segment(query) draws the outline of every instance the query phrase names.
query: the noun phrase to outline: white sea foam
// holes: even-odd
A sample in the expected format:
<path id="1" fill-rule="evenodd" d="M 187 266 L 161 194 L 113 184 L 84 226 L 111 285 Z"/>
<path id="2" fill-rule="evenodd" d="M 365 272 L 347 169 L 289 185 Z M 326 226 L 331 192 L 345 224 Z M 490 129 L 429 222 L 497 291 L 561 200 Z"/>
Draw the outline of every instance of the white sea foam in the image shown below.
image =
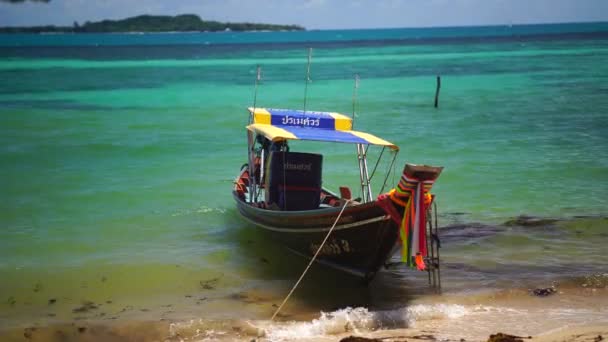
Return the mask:
<path id="1" fill-rule="evenodd" d="M 468 314 L 470 310 L 461 305 L 451 304 L 436 304 L 430 305 L 418 304 L 399 309 L 384 311 L 370 311 L 366 308 L 347 308 L 328 313 L 322 313 L 320 318 L 307 322 L 274 323 L 262 328 L 265 332 L 265 336 L 271 341 L 284 341 L 298 339 L 313 338 L 352 332 L 357 334 L 385 328 L 405 328 L 413 326 L 419 321 L 435 319 L 449 319 L 458 318 Z"/>

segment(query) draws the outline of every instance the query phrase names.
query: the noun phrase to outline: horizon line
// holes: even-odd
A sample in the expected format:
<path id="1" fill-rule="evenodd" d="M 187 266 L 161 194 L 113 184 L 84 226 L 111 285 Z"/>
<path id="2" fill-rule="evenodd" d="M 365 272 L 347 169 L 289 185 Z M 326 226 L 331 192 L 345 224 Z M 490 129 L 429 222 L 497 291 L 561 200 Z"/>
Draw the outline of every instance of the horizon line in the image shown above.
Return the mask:
<path id="1" fill-rule="evenodd" d="M 526 23 L 522 22 L 498 23 L 487 24 L 451 24 L 447 25 L 397 26 L 373 27 L 359 27 L 337 28 L 311 28 L 298 24 L 284 24 L 259 22 L 239 21 L 225 21 L 202 19 L 198 14 L 190 13 L 186 13 L 173 15 L 145 13 L 117 19 L 111 19 L 107 18 L 94 21 L 90 20 L 86 20 L 83 22 L 99 22 L 107 20 L 119 21 L 141 16 L 168 16 L 173 17 L 193 14 L 198 16 L 202 21 L 219 22 L 223 24 L 258 24 L 284 26 L 298 26 L 304 28 L 305 31 L 332 31 L 363 30 L 403 29 L 425 29 L 458 28 L 491 27 L 499 27 L 547 25 L 589 24 L 599 24 L 608 23 L 608 21 L 585 20 L 577 21 L 550 21 L 530 22 Z M 70 24 L 47 24 L 25 25 L 6 25 L 0 26 L 0 28 L 20 28 L 43 27 L 49 26 L 58 27 L 72 27 L 74 22 L 79 22 L 77 19 Z M 195 32 L 204 32 L 202 31 L 192 31 Z"/>

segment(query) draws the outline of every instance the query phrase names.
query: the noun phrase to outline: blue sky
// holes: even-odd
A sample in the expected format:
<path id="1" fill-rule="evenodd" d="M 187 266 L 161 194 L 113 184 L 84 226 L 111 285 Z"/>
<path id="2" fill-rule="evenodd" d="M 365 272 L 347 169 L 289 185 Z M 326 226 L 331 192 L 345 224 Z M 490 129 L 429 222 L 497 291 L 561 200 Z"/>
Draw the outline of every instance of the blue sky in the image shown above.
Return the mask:
<path id="1" fill-rule="evenodd" d="M 42 25 L 46 24 L 70 25 L 75 21 L 81 22 L 105 19 L 118 19 L 141 14 L 164 14 L 169 15 L 194 13 L 207 20 L 285 24 L 298 24 L 310 29 L 337 29 L 360 28 L 452 26 L 487 25 L 591 21 L 608 21 L 608 0 L 248 0 L 51 0 L 47 3 L 28 1 L 13 5 L 5 0 L 0 3 L 0 26 Z"/>

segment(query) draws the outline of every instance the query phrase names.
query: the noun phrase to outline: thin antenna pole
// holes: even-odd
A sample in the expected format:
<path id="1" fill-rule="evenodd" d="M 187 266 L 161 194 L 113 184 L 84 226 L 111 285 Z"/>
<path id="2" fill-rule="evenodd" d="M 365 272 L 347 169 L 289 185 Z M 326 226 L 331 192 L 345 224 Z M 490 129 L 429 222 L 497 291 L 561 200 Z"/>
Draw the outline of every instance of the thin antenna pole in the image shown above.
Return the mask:
<path id="1" fill-rule="evenodd" d="M 359 79 L 359 74 L 355 74 L 355 81 L 353 90 L 352 109 L 352 119 L 353 127 L 354 129 L 354 124 L 356 113 L 356 105 L 358 90 L 360 78 Z"/>
<path id="2" fill-rule="evenodd" d="M 365 204 L 371 200 L 371 190 L 369 184 L 369 178 L 367 172 L 366 151 L 362 144 L 357 144 L 357 152 L 359 167 L 360 175 L 361 195 Z M 359 85 L 359 75 L 355 73 L 355 79 L 353 91 L 352 106 L 352 126 L 354 129 L 354 122 L 356 114 L 356 107 L 357 93 Z"/>
<path id="3" fill-rule="evenodd" d="M 305 113 L 306 111 L 307 97 L 307 93 L 308 83 L 311 82 L 310 75 L 310 71 L 312 56 L 312 48 L 309 48 L 308 55 L 307 69 L 305 81 L 304 100 L 304 104 L 303 109 Z"/>
<path id="4" fill-rule="evenodd" d="M 257 201 L 257 196 L 258 192 L 255 176 L 255 160 L 254 151 L 255 141 L 256 137 L 249 132 L 248 143 L 248 162 L 250 182 L 249 187 L 250 198 L 249 199 L 251 203 Z M 256 75 L 254 91 L 253 109 L 250 114 L 249 120 L 249 124 L 252 124 L 254 121 L 255 112 L 257 103 L 257 98 L 258 86 L 261 80 L 261 66 L 257 64 L 256 71 Z"/>
<path id="5" fill-rule="evenodd" d="M 257 64 L 256 71 L 256 75 L 254 93 L 253 107 L 253 111 L 251 114 L 250 120 L 249 124 L 253 123 L 253 118 L 256 107 L 257 101 L 258 86 L 261 80 L 261 66 Z"/>

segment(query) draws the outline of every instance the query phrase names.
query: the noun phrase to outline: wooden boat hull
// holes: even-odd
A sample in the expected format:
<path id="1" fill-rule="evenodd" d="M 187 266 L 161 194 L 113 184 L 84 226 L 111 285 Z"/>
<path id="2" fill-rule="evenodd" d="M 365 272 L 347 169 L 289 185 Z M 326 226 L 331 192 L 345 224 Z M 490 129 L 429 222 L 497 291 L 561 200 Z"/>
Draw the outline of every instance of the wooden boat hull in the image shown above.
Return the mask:
<path id="1" fill-rule="evenodd" d="M 326 243 L 321 249 L 317 257 L 317 262 L 368 280 L 372 279 L 376 273 L 387 261 L 391 257 L 399 243 L 399 231 L 397 226 L 376 202 L 351 205 L 347 206 L 337 222 L 342 206 L 303 211 L 282 211 L 259 208 L 246 202 L 238 192 L 234 190 L 233 195 L 240 213 L 246 220 L 263 230 L 267 231 L 271 236 L 296 254 L 311 258 L 320 247 L 325 237 L 333 225 L 336 224 Z"/>

